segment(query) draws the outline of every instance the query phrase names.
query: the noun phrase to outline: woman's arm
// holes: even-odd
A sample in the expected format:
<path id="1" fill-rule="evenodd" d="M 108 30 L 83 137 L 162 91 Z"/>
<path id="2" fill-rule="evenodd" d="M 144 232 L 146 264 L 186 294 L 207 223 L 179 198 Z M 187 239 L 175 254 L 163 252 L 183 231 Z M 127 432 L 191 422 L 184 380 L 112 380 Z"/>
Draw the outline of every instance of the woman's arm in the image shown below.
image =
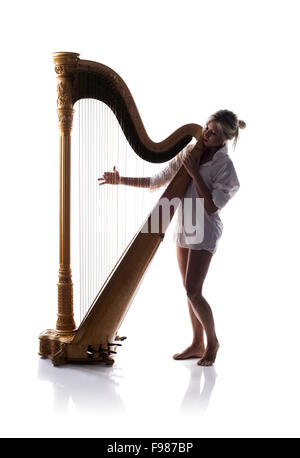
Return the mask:
<path id="1" fill-rule="evenodd" d="M 150 186 L 150 177 L 144 177 L 140 178 L 132 177 L 120 177 L 120 184 L 137 187 L 144 188 L 149 188 Z"/>
<path id="2" fill-rule="evenodd" d="M 212 197 L 210 192 L 206 186 L 199 172 L 199 170 L 196 175 L 193 178 L 194 183 L 198 193 L 200 197 L 204 198 L 204 207 L 208 214 L 212 214 L 219 210 L 219 208 L 215 206 L 214 201 L 213 203 Z"/>
<path id="3" fill-rule="evenodd" d="M 98 178 L 98 181 L 102 181 L 98 185 L 109 184 L 120 184 L 142 188 L 150 188 L 152 191 L 158 188 L 167 184 L 174 176 L 182 165 L 182 160 L 185 155 L 193 149 L 194 145 L 189 144 L 174 158 L 173 158 L 165 168 L 156 174 L 151 177 L 144 177 L 140 178 L 136 177 L 120 177 L 119 173 L 114 165 L 113 172 L 105 172 L 101 178 Z"/>
<path id="4" fill-rule="evenodd" d="M 215 206 L 214 202 L 213 202 L 211 193 L 206 186 L 199 172 L 198 166 L 195 160 L 192 155 L 188 153 L 183 159 L 183 163 L 186 169 L 192 178 L 200 198 L 204 198 L 204 207 L 208 214 L 212 214 L 216 212 L 219 208 Z"/>
<path id="5" fill-rule="evenodd" d="M 115 165 L 113 168 L 113 172 L 104 172 L 103 176 L 97 180 L 100 181 L 99 185 L 108 184 L 112 184 L 117 185 L 121 184 L 125 185 L 138 187 L 143 188 L 149 188 L 150 186 L 150 177 L 144 177 L 140 178 L 134 177 L 121 177 L 116 169 Z"/>
<path id="6" fill-rule="evenodd" d="M 176 156 L 173 158 L 165 168 L 150 178 L 150 190 L 155 190 L 160 187 L 168 184 L 178 171 L 183 163 L 183 158 L 186 154 L 192 150 L 194 146 L 193 144 L 189 144 Z"/>

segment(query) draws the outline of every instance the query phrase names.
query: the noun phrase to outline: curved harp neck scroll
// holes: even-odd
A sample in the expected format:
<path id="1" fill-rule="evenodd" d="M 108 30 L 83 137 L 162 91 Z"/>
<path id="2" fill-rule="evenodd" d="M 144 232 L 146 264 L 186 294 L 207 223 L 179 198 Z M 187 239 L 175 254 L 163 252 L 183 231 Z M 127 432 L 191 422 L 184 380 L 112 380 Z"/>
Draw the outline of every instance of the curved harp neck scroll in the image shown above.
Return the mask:
<path id="1" fill-rule="evenodd" d="M 108 67 L 102 64 L 90 61 L 83 60 L 79 61 L 77 74 L 74 87 L 73 103 L 82 98 L 93 98 L 99 100 L 108 105 L 115 115 L 126 137 L 128 142 L 137 155 L 147 161 L 154 163 L 161 163 L 170 160 L 176 155 L 194 138 L 198 139 L 201 134 L 199 125 L 195 124 L 188 124 L 178 129 L 164 140 L 160 142 L 155 142 L 151 140 L 146 131 L 133 98 L 126 84 L 118 74 Z"/>

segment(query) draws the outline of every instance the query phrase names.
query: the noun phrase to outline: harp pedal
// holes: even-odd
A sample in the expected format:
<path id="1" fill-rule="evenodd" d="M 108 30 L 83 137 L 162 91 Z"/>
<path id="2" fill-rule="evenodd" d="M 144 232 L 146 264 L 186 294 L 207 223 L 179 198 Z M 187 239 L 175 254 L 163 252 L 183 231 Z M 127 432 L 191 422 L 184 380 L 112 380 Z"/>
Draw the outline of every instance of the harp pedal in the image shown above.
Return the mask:
<path id="1" fill-rule="evenodd" d="M 94 356 L 94 352 L 91 345 L 89 345 L 86 352 L 88 356 L 89 359 L 92 359 Z"/>
<path id="2" fill-rule="evenodd" d="M 109 351 L 108 349 L 104 349 L 102 348 L 102 344 L 100 344 L 98 348 L 98 353 L 99 357 L 108 357 L 109 355 Z"/>
<path id="3" fill-rule="evenodd" d="M 109 358 L 109 355 L 111 351 L 107 349 L 103 349 L 101 344 L 100 343 L 98 350 L 94 350 L 92 346 L 93 345 L 89 345 L 86 351 L 86 353 L 89 359 L 104 358 Z"/>
<path id="4" fill-rule="evenodd" d="M 107 343 L 107 346 L 110 347 L 122 346 L 122 344 L 112 343 Z M 117 354 L 117 352 L 112 350 L 108 350 L 109 354 Z"/>
<path id="5" fill-rule="evenodd" d="M 110 351 L 110 347 L 114 347 L 121 346 L 123 345 L 119 343 L 112 343 L 108 342 L 107 344 L 107 348 L 103 348 L 101 343 L 96 351 L 92 345 L 88 345 L 86 352 L 88 359 L 94 360 L 95 361 L 99 360 L 104 362 L 107 365 L 112 365 L 115 361 L 109 356 L 116 353 L 117 355 L 117 351 L 111 350 Z M 117 336 L 115 340 L 119 340 L 124 341 L 127 337 L 124 336 L 122 337 Z"/>

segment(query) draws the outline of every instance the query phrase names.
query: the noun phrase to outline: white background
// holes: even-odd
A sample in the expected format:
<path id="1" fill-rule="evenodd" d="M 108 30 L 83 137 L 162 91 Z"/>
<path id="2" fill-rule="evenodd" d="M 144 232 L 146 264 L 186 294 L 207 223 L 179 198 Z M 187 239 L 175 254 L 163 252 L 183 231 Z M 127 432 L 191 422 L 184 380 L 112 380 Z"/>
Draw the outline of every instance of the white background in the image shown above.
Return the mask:
<path id="1" fill-rule="evenodd" d="M 299 218 L 298 214 L 299 140 L 298 1 L 287 0 L 169 1 L 28 1 L 1 2 L 1 259 L 1 436 L 9 437 L 299 437 L 300 379 L 299 356 Z M 200 369 L 194 360 L 186 362 L 173 361 L 171 355 L 190 343 L 191 333 L 184 293 L 178 271 L 171 233 L 167 236 L 122 326 L 122 331 L 129 338 L 120 351 L 113 368 L 67 366 L 55 369 L 49 360 L 38 360 L 38 336 L 41 331 L 55 326 L 58 260 L 58 136 L 56 108 L 56 81 L 51 54 L 54 50 L 79 52 L 82 58 L 104 63 L 120 74 L 132 92 L 147 130 L 153 140 L 161 140 L 178 127 L 189 122 L 204 123 L 208 115 L 221 108 L 233 109 L 247 124 L 234 153 L 230 150 L 241 184 L 239 192 L 221 213 L 224 231 L 205 283 L 204 294 L 213 309 L 221 348 L 214 368 Z"/>

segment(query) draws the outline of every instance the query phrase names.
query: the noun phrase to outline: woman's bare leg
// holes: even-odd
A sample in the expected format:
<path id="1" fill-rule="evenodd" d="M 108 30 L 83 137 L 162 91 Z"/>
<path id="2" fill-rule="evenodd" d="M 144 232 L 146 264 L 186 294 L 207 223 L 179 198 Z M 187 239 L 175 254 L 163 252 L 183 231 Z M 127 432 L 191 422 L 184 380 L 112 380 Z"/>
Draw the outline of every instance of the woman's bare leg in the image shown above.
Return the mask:
<path id="1" fill-rule="evenodd" d="M 202 294 L 203 283 L 209 268 L 210 262 L 213 254 L 206 250 L 189 250 L 188 263 L 187 263 L 185 283 L 187 294 L 194 313 L 202 325 L 205 331 L 207 339 L 207 346 L 203 356 L 198 363 L 199 365 L 208 366 L 212 365 L 215 361 L 219 345 L 215 330 L 215 326 L 212 311 L 208 303 L 205 299 Z"/>
<path id="2" fill-rule="evenodd" d="M 193 332 L 193 339 L 192 344 L 183 351 L 172 356 L 175 359 L 185 359 L 190 358 L 197 357 L 201 358 L 204 354 L 205 349 L 204 340 L 204 330 L 202 325 L 199 321 L 195 314 L 189 300 L 188 298 L 188 307 L 192 326 Z M 178 263 L 184 286 L 185 288 L 185 283 L 187 264 L 188 263 L 189 249 L 185 248 L 177 247 L 177 257 Z"/>

